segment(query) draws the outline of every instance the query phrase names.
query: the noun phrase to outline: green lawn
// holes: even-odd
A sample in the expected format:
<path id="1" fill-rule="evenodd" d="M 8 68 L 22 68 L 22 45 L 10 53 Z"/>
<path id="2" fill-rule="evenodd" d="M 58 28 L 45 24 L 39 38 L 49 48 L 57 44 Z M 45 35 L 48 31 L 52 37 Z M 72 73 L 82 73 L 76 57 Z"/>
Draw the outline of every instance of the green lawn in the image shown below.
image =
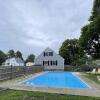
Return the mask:
<path id="1" fill-rule="evenodd" d="M 1 92 L 0 93 L 0 100 L 100 100 L 100 98 L 92 97 L 77 96 L 66 95 L 52 94 L 47 93 L 35 92 L 21 91 L 10 90 L 6 90 Z"/>
<path id="2" fill-rule="evenodd" d="M 95 82 L 98 84 L 100 84 L 100 82 L 97 78 L 96 74 L 93 74 L 89 73 L 85 75 L 86 77 Z"/>

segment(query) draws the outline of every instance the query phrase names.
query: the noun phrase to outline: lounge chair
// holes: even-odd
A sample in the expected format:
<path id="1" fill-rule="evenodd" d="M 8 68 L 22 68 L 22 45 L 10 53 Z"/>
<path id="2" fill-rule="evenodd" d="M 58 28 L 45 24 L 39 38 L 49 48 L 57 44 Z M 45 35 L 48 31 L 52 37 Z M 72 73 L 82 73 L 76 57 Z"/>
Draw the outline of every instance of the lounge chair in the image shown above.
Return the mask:
<path id="1" fill-rule="evenodd" d="M 100 69 L 98 69 L 96 73 L 96 74 L 100 75 Z"/>
<path id="2" fill-rule="evenodd" d="M 97 73 L 97 77 L 100 82 L 100 69 L 98 69 Z"/>
<path id="3" fill-rule="evenodd" d="M 96 74 L 96 68 L 94 68 L 91 73 L 94 74 Z"/>
<path id="4" fill-rule="evenodd" d="M 96 69 L 95 67 L 92 71 L 86 72 L 89 74 L 96 74 Z"/>
<path id="5" fill-rule="evenodd" d="M 100 82 L 100 76 L 98 75 L 97 74 L 97 78 Z"/>
<path id="6" fill-rule="evenodd" d="M 100 69 L 98 69 L 98 73 L 100 74 Z"/>

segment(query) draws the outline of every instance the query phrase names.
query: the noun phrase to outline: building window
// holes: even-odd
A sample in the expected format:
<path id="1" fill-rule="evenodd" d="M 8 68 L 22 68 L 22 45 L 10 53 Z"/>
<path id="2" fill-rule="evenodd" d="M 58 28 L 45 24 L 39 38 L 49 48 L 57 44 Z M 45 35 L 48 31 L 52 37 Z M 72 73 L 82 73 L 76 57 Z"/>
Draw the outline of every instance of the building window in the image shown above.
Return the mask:
<path id="1" fill-rule="evenodd" d="M 49 60 L 48 62 L 48 67 L 49 65 Z"/>
<path id="2" fill-rule="evenodd" d="M 44 58 L 45 56 L 45 51 L 44 53 Z"/>
<path id="3" fill-rule="evenodd" d="M 44 60 L 43 62 L 43 67 L 44 65 Z"/>
<path id="4" fill-rule="evenodd" d="M 49 66 L 49 61 L 43 61 L 43 66 Z"/>
<path id="5" fill-rule="evenodd" d="M 52 61 L 50 61 L 51 67 L 52 65 Z"/>
<path id="6" fill-rule="evenodd" d="M 53 56 L 53 52 L 44 52 L 44 57 L 47 56 Z"/>
<path id="7" fill-rule="evenodd" d="M 56 61 L 56 67 L 58 64 L 57 59 Z"/>
<path id="8" fill-rule="evenodd" d="M 49 56 L 48 52 L 45 52 L 45 56 Z"/>
<path id="9" fill-rule="evenodd" d="M 56 61 L 52 61 L 52 65 L 56 65 Z"/>
<path id="10" fill-rule="evenodd" d="M 55 61 L 51 61 L 51 67 L 52 65 L 57 66 L 58 64 L 57 60 Z"/>
<path id="11" fill-rule="evenodd" d="M 57 60 L 55 61 L 43 61 L 43 66 L 57 66 L 58 65 L 58 61 Z"/>
<path id="12" fill-rule="evenodd" d="M 53 52 L 49 52 L 49 56 L 53 56 Z"/>

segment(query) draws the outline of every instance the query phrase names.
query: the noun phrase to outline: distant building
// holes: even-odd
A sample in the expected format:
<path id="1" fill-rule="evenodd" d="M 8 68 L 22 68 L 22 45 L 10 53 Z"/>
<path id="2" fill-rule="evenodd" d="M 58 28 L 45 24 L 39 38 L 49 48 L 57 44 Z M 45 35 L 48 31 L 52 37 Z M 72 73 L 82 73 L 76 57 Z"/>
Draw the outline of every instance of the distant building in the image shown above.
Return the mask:
<path id="1" fill-rule="evenodd" d="M 32 62 L 28 62 L 27 61 L 26 66 L 33 66 L 35 64 Z"/>
<path id="2" fill-rule="evenodd" d="M 15 66 L 24 66 L 24 61 L 22 59 L 13 57 L 14 58 L 10 58 L 6 60 L 3 64 L 5 66 L 12 66 L 10 65 Z"/>
<path id="3" fill-rule="evenodd" d="M 96 65 L 100 65 L 100 60 L 97 60 L 95 61 Z"/>
<path id="4" fill-rule="evenodd" d="M 42 65 L 40 66 L 44 67 L 45 70 L 64 70 L 64 60 L 61 56 L 57 54 L 52 50 L 49 48 L 45 49 L 35 60 L 35 65 Z"/>

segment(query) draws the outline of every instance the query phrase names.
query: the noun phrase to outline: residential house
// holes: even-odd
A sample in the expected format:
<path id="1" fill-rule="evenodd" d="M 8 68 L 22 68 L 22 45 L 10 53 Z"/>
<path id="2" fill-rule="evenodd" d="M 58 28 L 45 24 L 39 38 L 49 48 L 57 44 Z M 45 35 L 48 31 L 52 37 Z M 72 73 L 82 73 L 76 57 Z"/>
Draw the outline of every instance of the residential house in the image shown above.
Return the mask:
<path id="1" fill-rule="evenodd" d="M 24 66 L 24 61 L 20 58 L 12 57 L 14 58 L 10 58 L 6 60 L 3 64 L 5 66 Z"/>
<path id="2" fill-rule="evenodd" d="M 45 70 L 64 70 L 64 60 L 61 56 L 57 54 L 52 50 L 49 48 L 45 49 L 35 60 L 35 65 L 40 65 L 45 68 L 43 69 Z"/>
<path id="3" fill-rule="evenodd" d="M 32 62 L 28 62 L 27 61 L 26 66 L 33 66 L 35 64 Z"/>

